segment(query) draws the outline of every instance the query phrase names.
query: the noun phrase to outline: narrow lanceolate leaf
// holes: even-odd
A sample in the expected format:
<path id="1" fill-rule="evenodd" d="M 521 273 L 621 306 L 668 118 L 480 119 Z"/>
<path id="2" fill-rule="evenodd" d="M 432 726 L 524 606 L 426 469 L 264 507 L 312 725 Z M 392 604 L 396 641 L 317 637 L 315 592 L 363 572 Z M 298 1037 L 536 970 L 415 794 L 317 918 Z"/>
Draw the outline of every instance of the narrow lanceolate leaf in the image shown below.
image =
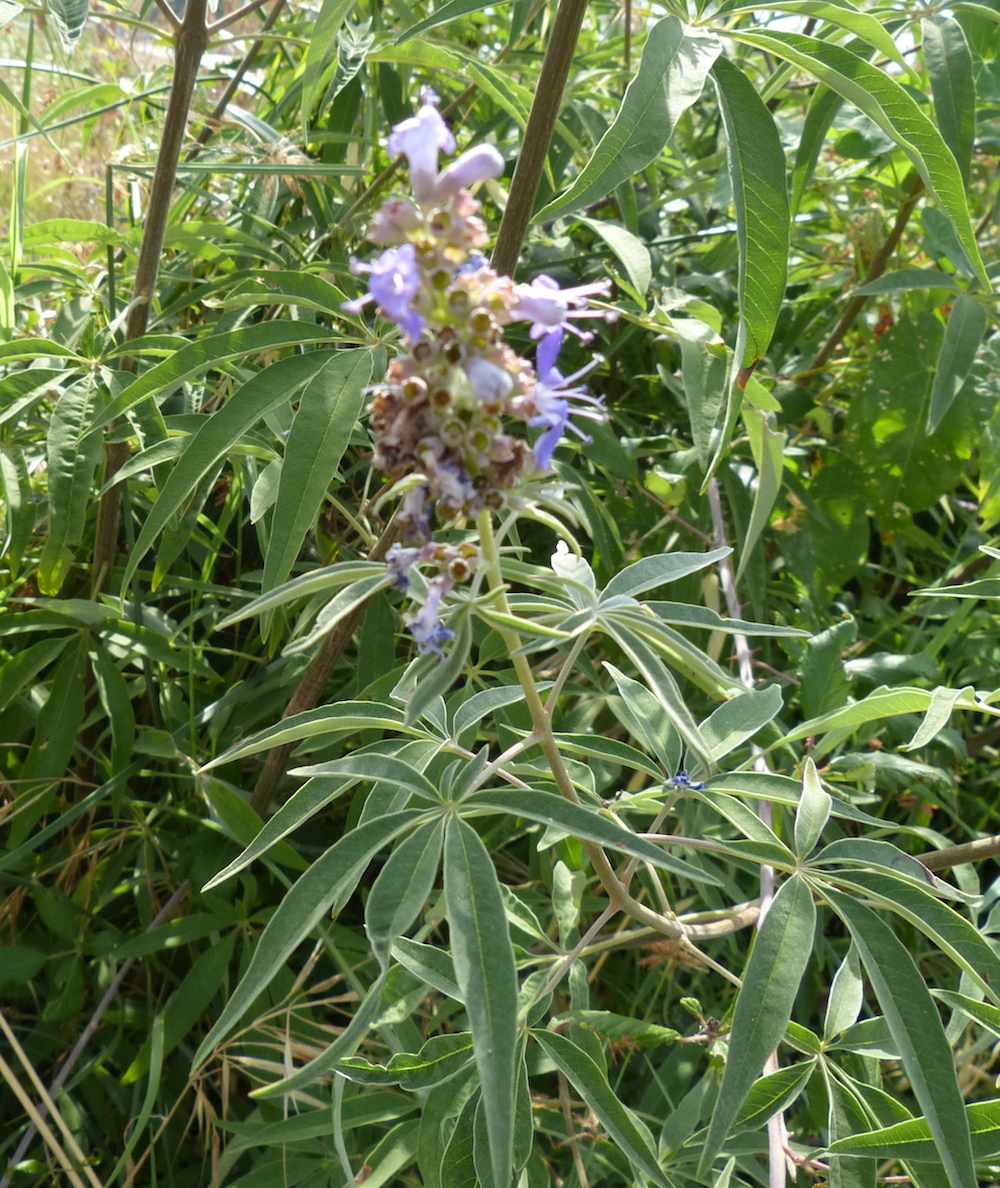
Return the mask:
<path id="1" fill-rule="evenodd" d="M 49 507 L 49 529 L 38 570 L 39 588 L 44 595 L 58 594 L 72 563 L 74 550 L 81 540 L 85 524 L 91 486 L 101 450 L 101 435 L 92 429 L 95 388 L 92 380 L 87 378 L 67 389 L 57 403 L 50 422 L 47 443 Z"/>
<path id="2" fill-rule="evenodd" d="M 830 128 L 843 102 L 839 94 L 822 86 L 817 86 L 810 99 L 792 169 L 790 211 L 792 218 L 798 214 L 802 201 L 810 182 Z"/>
<path id="3" fill-rule="evenodd" d="M 736 577 L 739 581 L 770 516 L 780 489 L 783 470 L 784 447 L 786 438 L 784 433 L 771 427 L 768 415 L 750 407 L 744 407 L 743 413 L 750 437 L 751 447 L 758 473 L 751 514 L 742 547 Z"/>
<path id="4" fill-rule="evenodd" d="M 812 950 L 816 913 L 810 889 L 802 879 L 793 876 L 782 884 L 759 930 L 736 1003 L 725 1073 L 703 1151 L 699 1175 L 703 1178 L 720 1150 L 749 1091 L 769 1055 L 778 1045 L 790 1020 L 793 1003 Z"/>
<path id="5" fill-rule="evenodd" d="M 506 812 L 550 826 L 555 826 L 580 839 L 604 846 L 697 882 L 718 883 L 712 875 L 688 863 L 667 854 L 658 847 L 634 834 L 608 816 L 582 805 L 574 805 L 560 796 L 535 789 L 504 789 L 476 793 L 462 804 L 465 811 L 486 808 L 501 812 Z"/>
<path id="6" fill-rule="evenodd" d="M 353 777 L 387 783 L 426 800 L 435 802 L 440 799 L 438 790 L 430 780 L 409 763 L 392 756 L 373 753 L 356 753 L 343 758 L 316 765 L 293 769 L 290 774 L 309 777 L 324 776 Z"/>
<path id="7" fill-rule="evenodd" d="M 942 902 L 931 893 L 902 878 L 873 869 L 860 869 L 831 874 L 852 893 L 874 899 L 880 907 L 884 906 L 895 912 L 925 935 L 996 1002 L 1000 1002 L 1000 959 L 982 933 L 970 921 Z"/>
<path id="8" fill-rule="evenodd" d="M 720 41 L 710 33 L 687 28 L 672 15 L 656 23 L 649 34 L 637 72 L 627 88 L 620 109 L 589 160 L 570 188 L 536 214 L 536 220 L 547 220 L 599 201 L 623 182 L 652 163 L 670 139 L 679 118 L 699 97 L 709 70 L 721 51 Z"/>
<path id="9" fill-rule="evenodd" d="M 930 79 L 936 117 L 939 130 L 955 156 L 964 180 L 968 183 L 976 126 L 976 98 L 972 56 L 961 25 L 952 17 L 941 14 L 921 21 L 925 65 Z"/>
<path id="10" fill-rule="evenodd" d="M 641 296 L 645 296 L 652 278 L 652 262 L 649 250 L 641 239 L 625 228 L 606 221 L 579 216 L 578 221 L 590 228 L 611 250 L 621 263 L 631 284 Z"/>
<path id="11" fill-rule="evenodd" d="M 803 788 L 795 818 L 794 831 L 795 851 L 799 858 L 807 858 L 817 843 L 830 815 L 832 807 L 832 799 L 823 787 L 812 757 L 808 757 L 805 762 L 803 772 Z"/>
<path id="12" fill-rule="evenodd" d="M 766 352 L 772 337 L 785 290 L 790 230 L 790 215 L 786 184 L 784 154 L 773 118 L 746 75 L 723 56 L 711 67 L 726 132 L 728 162 L 736 215 L 739 256 L 738 290 L 740 317 L 736 353 L 738 368 L 753 366 Z"/>
<path id="13" fill-rule="evenodd" d="M 781 687 L 775 684 L 761 690 L 749 690 L 720 705 L 699 727 L 708 747 L 711 760 L 715 763 L 752 737 L 779 713 L 782 707 Z"/>
<path id="14" fill-rule="evenodd" d="M 670 1182 L 660 1168 L 652 1138 L 647 1129 L 628 1108 L 622 1104 L 609 1084 L 607 1076 L 590 1055 L 567 1037 L 551 1031 L 533 1031 L 531 1035 L 591 1110 L 610 1137 L 636 1167 L 656 1184 L 670 1188 Z"/>
<path id="15" fill-rule="evenodd" d="M 829 0 L 768 0 L 761 4 L 741 6 L 736 9 L 727 10 L 727 15 L 731 15 L 770 10 L 813 17 L 838 25 L 859 37 L 904 68 L 910 70 L 887 29 L 875 16 L 858 11 L 853 5 Z"/>
<path id="16" fill-rule="evenodd" d="M 256 944 L 247 970 L 219 1017 L 195 1054 L 194 1067 L 200 1065 L 231 1032 L 258 996 L 277 974 L 296 947 L 317 926 L 346 887 L 359 876 L 375 853 L 420 818 L 420 811 L 408 810 L 387 815 L 352 830 L 331 847 L 298 879 L 269 920 Z"/>
<path id="17" fill-rule="evenodd" d="M 877 1130 L 845 1137 L 830 1144 L 830 1151 L 857 1156 L 864 1155 L 880 1158 L 892 1157 L 917 1163 L 936 1162 L 938 1156 L 928 1118 L 919 1117 Z M 1000 1155 L 1000 1099 L 969 1104 L 965 1108 L 975 1159 L 984 1160 Z"/>
<path id="18" fill-rule="evenodd" d="M 454 818 L 448 823 L 444 863 L 444 887 L 455 972 L 470 1022 L 488 1132 L 491 1170 L 496 1184 L 507 1185 L 512 1179 L 517 1041 L 517 977 L 501 893 L 492 860 L 477 833 L 463 821 Z"/>
<path id="19" fill-rule="evenodd" d="M 354 6 L 354 0 L 324 0 L 315 23 L 306 53 L 302 82 L 302 104 L 301 111 L 304 126 L 308 126 L 317 103 L 336 68 L 338 57 L 338 36 L 344 21 Z"/>
<path id="20" fill-rule="evenodd" d="M 330 331 L 306 322 L 272 321 L 206 337 L 176 351 L 124 388 L 101 412 L 95 422 L 95 428 L 107 425 L 145 399 L 175 387 L 185 380 L 219 367 L 223 362 L 281 348 L 329 341 L 334 337 Z M 62 347 L 58 353 L 69 353 Z M 120 353 L 128 353 L 123 347 Z"/>
<path id="21" fill-rule="evenodd" d="M 35 677 L 61 653 L 69 639 L 67 635 L 41 641 L 14 654 L 12 658 L 0 665 L 0 713 L 18 696 L 29 689 Z"/>
<path id="22" fill-rule="evenodd" d="M 73 49 L 81 36 L 88 17 L 88 0 L 48 0 L 46 10 L 53 18 L 60 41 L 67 52 Z"/>
<path id="23" fill-rule="evenodd" d="M 753 1084 L 731 1127 L 734 1133 L 758 1129 L 766 1124 L 769 1118 L 779 1111 L 787 1109 L 800 1095 L 816 1066 L 815 1060 L 809 1060 L 793 1064 L 761 1077 Z"/>
<path id="24" fill-rule="evenodd" d="M 172 470 L 144 523 L 126 566 L 123 588 L 128 585 L 140 562 L 160 534 L 182 507 L 205 475 L 243 436 L 258 420 L 275 407 L 292 399 L 299 388 L 310 380 L 329 358 L 327 353 L 318 351 L 285 359 L 262 370 L 232 395 L 219 411 L 206 418 L 204 423 L 192 436 L 185 450 Z"/>
<path id="25" fill-rule="evenodd" d="M 731 553 L 731 549 L 725 547 L 702 553 L 677 552 L 646 557 L 624 568 L 610 581 L 601 593 L 601 602 L 622 595 L 632 597 L 669 583 L 677 581 L 716 564 Z"/>
<path id="26" fill-rule="evenodd" d="M 335 353 L 303 390 L 285 451 L 261 584 L 262 593 L 271 590 L 286 580 L 305 537 L 321 507 L 329 486 L 336 473 L 361 410 L 365 388 L 371 377 L 373 362 L 371 350 L 359 349 Z"/>
<path id="27" fill-rule="evenodd" d="M 940 686 L 935 688 L 923 719 L 910 741 L 898 748 L 903 751 L 915 750 L 926 745 L 935 738 L 948 722 L 960 698 L 974 697 L 975 691 L 970 685 L 958 690 Z"/>
<path id="28" fill-rule="evenodd" d="M 887 1022 L 913 1091 L 925 1115 L 938 1154 L 953 1188 L 977 1188 L 968 1118 L 956 1077 L 952 1054 L 937 1010 L 914 961 L 890 927 L 882 921 L 878 915 L 849 896 L 825 890 L 824 894 L 850 931 Z"/>
<path id="29" fill-rule="evenodd" d="M 730 34 L 737 40 L 775 55 L 801 68 L 852 103 L 899 144 L 909 157 L 951 224 L 968 262 L 984 289 L 989 290 L 990 282 L 977 245 L 966 201 L 963 177 L 954 156 L 938 130 L 907 91 L 893 79 L 848 49 L 801 34 L 739 30 Z"/>
<path id="30" fill-rule="evenodd" d="M 956 299 L 951 311 L 938 357 L 928 413 L 927 433 L 935 432 L 968 378 L 987 327 L 988 319 L 985 307 L 971 295 L 963 294 Z"/>

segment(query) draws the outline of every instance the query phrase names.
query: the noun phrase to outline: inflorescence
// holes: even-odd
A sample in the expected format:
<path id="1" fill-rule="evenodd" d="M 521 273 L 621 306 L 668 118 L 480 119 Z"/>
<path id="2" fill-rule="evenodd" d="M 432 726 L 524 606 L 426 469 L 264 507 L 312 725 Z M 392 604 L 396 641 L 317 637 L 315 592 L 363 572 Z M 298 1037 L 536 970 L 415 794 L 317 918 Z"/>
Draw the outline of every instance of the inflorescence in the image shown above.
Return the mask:
<path id="1" fill-rule="evenodd" d="M 489 236 L 469 187 L 502 174 L 504 159 L 490 144 L 473 147 L 438 172 L 438 152 L 454 153 L 455 141 L 437 108 L 434 93 L 425 90 L 417 115 L 395 126 L 387 142 L 390 156 L 408 159 L 412 198 L 390 198 L 374 217 L 367 238 L 386 249 L 372 262 L 351 261 L 354 274 L 368 276 L 368 293 L 345 308 L 355 314 L 371 304 L 402 331 L 406 350 L 390 364 L 385 382 L 375 390 L 371 421 L 375 442 L 374 465 L 395 481 L 410 479 L 400 512 L 405 542 L 392 549 L 387 560 L 398 589 L 409 589 L 409 571 L 415 564 L 435 567 L 422 607 L 405 620 L 421 651 L 439 654 L 452 633 L 439 622 L 444 596 L 475 571 L 479 551 L 474 545 L 448 546 L 431 541 L 432 524 L 462 523 L 486 508 L 499 509 L 522 476 L 550 470 L 553 454 L 567 428 L 589 441 L 570 417 L 603 419 L 602 403 L 579 386 L 579 380 L 601 361 L 597 358 L 567 378 L 555 366 L 566 332 L 588 344 L 593 336 L 578 325 L 581 320 L 611 316 L 588 306 L 592 296 L 608 294 L 606 281 L 564 289 L 546 275 L 522 285 L 495 273 L 481 253 Z M 537 348 L 535 365 L 517 354 L 503 339 L 504 326 L 527 321 Z M 511 421 L 541 431 L 532 448 L 523 437 L 510 433 Z"/>

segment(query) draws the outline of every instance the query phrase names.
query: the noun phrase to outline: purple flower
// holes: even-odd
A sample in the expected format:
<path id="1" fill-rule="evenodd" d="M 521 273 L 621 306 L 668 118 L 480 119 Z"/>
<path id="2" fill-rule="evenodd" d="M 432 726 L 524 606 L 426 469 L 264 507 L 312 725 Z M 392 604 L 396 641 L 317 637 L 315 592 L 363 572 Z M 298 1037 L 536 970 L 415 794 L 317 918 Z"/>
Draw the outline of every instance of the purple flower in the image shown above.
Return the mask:
<path id="1" fill-rule="evenodd" d="M 454 638 L 454 633 L 439 622 L 440 608 L 443 597 L 450 585 L 441 578 L 430 584 L 424 604 L 418 612 L 406 619 L 406 625 L 422 654 L 433 654 L 443 657 L 443 644 Z"/>
<path id="2" fill-rule="evenodd" d="M 383 314 L 398 325 L 413 340 L 418 339 L 423 327 L 423 318 L 412 308 L 411 303 L 420 291 L 422 279 L 414 245 L 407 242 L 400 247 L 387 249 L 371 265 L 352 260 L 351 271 L 356 275 L 369 273 L 369 292 L 365 297 L 346 304 L 343 308 L 350 313 L 358 313 L 371 301 L 375 302 Z"/>
<path id="3" fill-rule="evenodd" d="M 432 91 L 426 90 L 422 93 L 423 104 L 416 115 L 396 125 L 387 141 L 390 158 L 405 156 L 409 164 L 413 194 L 420 203 L 434 198 L 437 179 L 437 163 L 439 150 L 451 153 L 455 148 L 454 138 L 436 107 L 436 97 Z"/>
<path id="4" fill-rule="evenodd" d="M 408 571 L 418 559 L 422 550 L 416 547 L 404 548 L 397 543 L 391 547 L 386 557 L 387 572 L 392 576 L 394 587 L 402 591 L 408 590 L 410 583 Z"/>
<path id="5" fill-rule="evenodd" d="M 538 468 L 548 470 L 554 453 L 567 427 L 586 443 L 591 439 L 570 421 L 571 414 L 595 420 L 603 419 L 603 406 L 601 400 L 589 395 L 584 388 L 575 388 L 571 386 L 602 361 L 599 357 L 568 377 L 563 377 L 555 365 L 562 343 L 564 330 L 560 328 L 545 336 L 539 344 L 536 362 L 538 381 L 531 397 L 536 412 L 527 423 L 532 427 L 546 430 L 536 441 L 533 451 Z M 590 408 L 572 408 L 573 403 L 590 405 Z"/>
<path id="6" fill-rule="evenodd" d="M 470 384 L 476 396 L 481 402 L 498 404 L 506 398 L 513 386 L 513 379 L 506 370 L 478 356 L 473 356 L 466 361 L 465 370 Z"/>
<path id="7" fill-rule="evenodd" d="M 440 198 L 453 196 L 460 189 L 470 187 L 478 182 L 500 176 L 504 168 L 504 160 L 500 153 L 491 145 L 485 144 L 469 149 L 446 168 L 437 179 L 435 189 L 436 196 Z"/>
<path id="8" fill-rule="evenodd" d="M 593 338 L 592 334 L 578 330 L 570 319 L 599 318 L 607 320 L 608 315 L 602 311 L 593 311 L 586 308 L 588 300 L 593 295 L 607 295 L 610 283 L 606 281 L 562 289 L 554 279 L 542 274 L 529 284 L 516 285 L 516 303 L 511 312 L 514 319 L 529 320 L 532 324 L 530 334 L 533 339 L 540 339 L 558 329 L 570 331 L 586 342 Z"/>

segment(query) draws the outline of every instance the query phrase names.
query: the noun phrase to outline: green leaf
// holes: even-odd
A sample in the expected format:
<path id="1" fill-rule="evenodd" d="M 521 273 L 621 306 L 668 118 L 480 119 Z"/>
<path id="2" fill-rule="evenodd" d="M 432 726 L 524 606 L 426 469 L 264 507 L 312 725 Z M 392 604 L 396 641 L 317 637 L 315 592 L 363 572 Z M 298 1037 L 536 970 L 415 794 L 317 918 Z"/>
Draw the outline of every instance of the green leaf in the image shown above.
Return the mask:
<path id="1" fill-rule="evenodd" d="M 676 771 L 681 761 L 682 749 L 678 735 L 660 703 L 645 686 L 622 673 L 612 664 L 604 661 L 604 667 L 612 676 L 621 700 L 621 706 L 615 710 L 631 736 L 659 760 L 666 772 L 672 773 Z"/>
<path id="2" fill-rule="evenodd" d="M 457 982 L 454 965 L 449 954 L 433 946 L 414 941 L 404 937 L 398 937 L 391 946 L 392 955 L 404 967 L 428 985 L 448 997 L 459 1002 L 463 1002 L 463 993 Z"/>
<path id="3" fill-rule="evenodd" d="M 814 762 L 811 756 L 806 758 L 803 768 L 803 788 L 795 818 L 794 829 L 795 853 L 801 858 L 807 858 L 816 845 L 829 818 L 832 807 L 832 799 L 823 787 Z"/>
<path id="4" fill-rule="evenodd" d="M 764 1076 L 755 1081 L 732 1124 L 732 1133 L 759 1129 L 776 1113 L 787 1109 L 798 1097 L 804 1089 L 816 1066 L 816 1060 L 808 1060 L 800 1063 L 787 1066 Z"/>
<path id="5" fill-rule="evenodd" d="M 652 1138 L 647 1129 L 631 1111 L 621 1103 L 609 1084 L 607 1076 L 590 1055 L 565 1036 L 552 1031 L 531 1031 L 532 1037 L 570 1083 L 596 1117 L 609 1136 L 643 1174 L 663 1188 L 671 1188 L 670 1182 L 660 1168 Z"/>
<path id="6" fill-rule="evenodd" d="M 162 1055 L 167 1056 L 181 1043 L 198 1021 L 222 986 L 237 938 L 237 930 L 231 930 L 217 943 L 212 943 L 194 962 L 181 983 L 168 998 L 162 1012 L 163 1028 Z M 140 1078 L 151 1065 L 152 1041 L 148 1038 L 120 1080 L 123 1085 L 131 1084 Z"/>
<path id="7" fill-rule="evenodd" d="M 987 330 L 988 320 L 987 310 L 979 301 L 965 293 L 957 297 L 950 313 L 936 366 L 927 421 L 928 435 L 935 432 L 971 373 L 978 349 Z"/>
<path id="8" fill-rule="evenodd" d="M 853 290 L 855 295 L 866 296 L 874 296 L 891 293 L 918 290 L 937 289 L 958 290 L 958 283 L 953 276 L 935 269 L 910 268 L 888 273 Z"/>
<path id="9" fill-rule="evenodd" d="M 44 595 L 57 595 L 73 562 L 73 552 L 82 540 L 94 474 L 101 455 L 101 435 L 92 429 L 95 383 L 88 377 L 66 389 L 60 397 L 52 414 L 47 439 L 49 508 L 49 527 L 38 569 L 39 588 Z"/>
<path id="10" fill-rule="evenodd" d="M 100 699 L 109 723 L 112 737 L 110 760 L 112 773 L 123 771 L 132 758 L 135 739 L 135 719 L 128 687 L 124 677 L 116 662 L 105 647 L 99 647 L 92 655 L 92 667 Z M 0 673 L 0 689 L 4 679 Z"/>
<path id="11" fill-rule="evenodd" d="M 471 647 L 472 639 L 471 615 L 468 607 L 463 605 L 451 619 L 451 628 L 454 632 L 454 638 L 448 642 L 444 660 L 434 656 L 424 656 L 407 675 L 412 681 L 406 700 L 406 722 L 409 726 L 416 722 L 435 701 L 449 690 L 465 667 Z"/>
<path id="12" fill-rule="evenodd" d="M 961 1012 L 1000 1038 L 1000 1008 L 960 993 L 946 990 L 932 989 L 932 995 L 953 1008 Z"/>
<path id="13" fill-rule="evenodd" d="M 210 370 L 218 370 L 221 364 L 230 360 L 286 347 L 328 342 L 335 337 L 331 331 L 306 322 L 271 321 L 203 338 L 175 352 L 128 385 L 104 409 L 96 418 L 94 428 L 102 428 L 130 410 L 141 401 L 178 386 L 184 381 Z M 126 346 L 108 355 L 111 359 L 118 353 L 129 353 Z M 45 353 L 73 354 L 65 348 Z"/>
<path id="14" fill-rule="evenodd" d="M 881 1158 L 892 1157 L 917 1163 L 936 1161 L 940 1156 L 940 1147 L 935 1143 L 933 1126 L 927 1117 L 919 1117 L 877 1130 L 840 1139 L 830 1145 L 830 1152 L 857 1155 L 868 1155 Z M 966 1125 L 971 1135 L 973 1153 L 977 1160 L 991 1159 L 1000 1153 L 1000 1100 L 990 1100 L 971 1104 L 965 1107 Z"/>
<path id="15" fill-rule="evenodd" d="M 875 16 L 861 12 L 853 5 L 839 0 L 766 0 L 763 4 L 741 6 L 734 9 L 726 9 L 726 16 L 764 11 L 775 11 L 793 14 L 802 14 L 835 24 L 867 42 L 906 70 L 910 69 L 897 48 L 892 36 Z"/>
<path id="16" fill-rule="evenodd" d="M 914 961 L 893 932 L 872 910 L 856 902 L 853 898 L 824 888 L 824 894 L 851 933 L 900 1055 L 912 1089 L 926 1117 L 939 1155 L 953 1188 L 976 1188 L 977 1178 L 975 1174 L 969 1125 L 956 1077 L 952 1054 L 937 1010 Z"/>
<path id="17" fill-rule="evenodd" d="M 67 53 L 71 52 L 82 35 L 88 16 L 88 0 L 46 0 L 46 9 L 53 19 L 61 43 Z"/>
<path id="18" fill-rule="evenodd" d="M 951 16 L 938 14 L 921 21 L 924 61 L 930 80 L 937 124 L 943 138 L 955 156 L 964 181 L 968 184 L 976 127 L 976 94 L 972 56 L 961 25 Z"/>
<path id="19" fill-rule="evenodd" d="M 816 911 L 809 886 L 796 875 L 781 885 L 760 927 L 736 1002 L 724 1075 L 699 1166 L 699 1176 L 703 1178 L 720 1152 L 742 1105 L 767 1058 L 782 1039 L 791 1016 L 792 1006 L 812 950 L 816 918 Z"/>
<path id="20" fill-rule="evenodd" d="M 646 841 L 620 825 L 609 816 L 582 805 L 576 805 L 555 794 L 533 789 L 504 789 L 480 791 L 462 803 L 465 811 L 487 808 L 493 811 L 506 812 L 558 828 L 575 837 L 607 847 L 696 882 L 717 884 L 718 880 L 712 875 L 682 860 L 672 857 L 651 842 Z"/>
<path id="21" fill-rule="evenodd" d="M 772 116 L 745 74 L 721 55 L 711 67 L 726 133 L 728 163 L 736 215 L 739 256 L 738 287 L 740 318 L 736 349 L 736 367 L 745 368 L 754 365 L 766 353 L 774 331 L 786 284 L 790 228 L 784 154 Z"/>
<path id="22" fill-rule="evenodd" d="M 330 359 L 327 352 L 317 351 L 302 355 L 295 355 L 266 367 L 235 392 L 219 411 L 209 416 L 193 435 L 162 488 L 144 523 L 128 560 L 123 580 L 123 588 L 128 586 L 139 564 L 158 536 L 180 510 L 202 478 L 236 445 L 252 426 L 268 412 L 293 398 L 295 394 Z"/>
<path id="23" fill-rule="evenodd" d="M 939 686 L 933 690 L 925 715 L 910 741 L 898 748 L 903 751 L 909 751 L 921 748 L 933 740 L 948 722 L 959 700 L 975 697 L 975 691 L 970 685 L 958 690 Z"/>
<path id="24" fill-rule="evenodd" d="M 673 1044 L 681 1034 L 672 1028 L 660 1026 L 645 1020 L 622 1015 L 605 1010 L 578 1009 L 565 1012 L 555 1022 L 561 1024 L 565 1022 L 577 1024 L 611 1040 L 626 1039 L 641 1048 L 650 1048 Z"/>
<path id="25" fill-rule="evenodd" d="M 473 1046 L 471 1034 L 467 1032 L 443 1034 L 431 1037 L 416 1053 L 396 1053 L 385 1066 L 374 1065 L 362 1057 L 348 1057 L 337 1065 L 337 1073 L 360 1084 L 397 1084 L 411 1092 L 427 1089 L 445 1081 L 465 1068 L 473 1060 Z"/>
<path id="26" fill-rule="evenodd" d="M 408 929 L 424 906 L 433 888 L 437 875 L 443 841 L 443 822 L 435 821 L 421 827 L 396 848 L 375 880 L 365 906 L 365 929 L 371 946 L 382 967 L 386 967 L 390 948 L 394 940 Z"/>
<path id="27" fill-rule="evenodd" d="M 381 573 L 361 578 L 336 594 L 327 605 L 322 608 L 308 632 L 288 644 L 284 650 L 284 655 L 293 655 L 304 652 L 312 652 L 317 644 L 329 634 L 335 627 L 365 606 L 379 592 L 390 587 L 393 580 L 384 567 Z"/>
<path id="28" fill-rule="evenodd" d="M 329 486 L 337 471 L 361 411 L 366 387 L 371 378 L 374 357 L 368 348 L 334 353 L 303 390 L 285 451 L 274 512 L 272 518 L 261 586 L 262 593 L 272 590 L 286 580 L 307 533 L 321 507 Z"/>
<path id="29" fill-rule="evenodd" d="M 546 221 L 593 204 L 610 194 L 616 187 L 654 162 L 670 139 L 679 119 L 701 94 L 708 71 L 720 53 L 721 44 L 713 34 L 686 28 L 674 15 L 658 21 L 650 31 L 637 72 L 627 89 L 618 112 L 593 154 L 570 188 L 535 214 L 534 221 Z"/>
<path id="30" fill-rule="evenodd" d="M 344 701 L 291 715 L 238 743 L 203 766 L 200 770 L 207 771 L 254 754 L 308 738 L 329 736 L 366 730 L 389 731 L 417 737 L 426 737 L 425 732 L 404 724 L 402 711 L 386 703 L 369 701 Z"/>
<path id="31" fill-rule="evenodd" d="M 496 0 L 447 0 L 425 18 L 409 26 L 396 38 L 396 44 L 399 45 L 431 29 L 450 22 L 470 13 L 479 11 L 494 4 Z"/>
<path id="32" fill-rule="evenodd" d="M 68 637 L 47 639 L 19 651 L 0 666 L 0 713 L 33 682 L 33 681 L 64 649 L 68 641 Z"/>
<path id="33" fill-rule="evenodd" d="M 713 765 L 726 755 L 751 738 L 780 712 L 782 705 L 782 694 L 780 685 L 774 684 L 760 690 L 748 690 L 721 704 L 699 727 L 708 749 L 708 753 Z"/>
<path id="34" fill-rule="evenodd" d="M 248 602 L 238 610 L 224 617 L 217 625 L 217 630 L 223 630 L 248 618 L 265 614 L 289 602 L 311 597 L 316 594 L 339 589 L 363 578 L 384 575 L 386 566 L 380 562 L 358 561 L 347 561 L 309 571 L 296 577 L 263 595 Z"/>
<path id="35" fill-rule="evenodd" d="M 652 260 L 648 249 L 639 237 L 619 225 L 602 220 L 579 216 L 577 220 L 591 229 L 611 250 L 621 263 L 631 284 L 641 296 L 646 296 L 652 277 Z"/>
<path id="36" fill-rule="evenodd" d="M 444 863 L 444 889 L 455 974 L 465 1002 L 472 1033 L 486 1119 L 492 1174 L 497 1185 L 508 1185 L 512 1177 L 517 1038 L 517 978 L 503 902 L 492 860 L 477 833 L 466 822 L 453 818 L 448 822 Z"/>
<path id="37" fill-rule="evenodd" d="M 302 81 L 302 98 L 301 113 L 304 127 L 309 124 L 316 106 L 337 66 L 337 53 L 340 29 L 344 21 L 354 6 L 354 0 L 324 0 L 313 28 L 306 53 Z"/>
<path id="38" fill-rule="evenodd" d="M 1000 960 L 990 944 L 977 928 L 964 917 L 943 903 L 927 890 L 894 875 L 867 868 L 836 873 L 837 882 L 846 885 L 851 892 L 875 899 L 879 904 L 894 911 L 922 932 L 995 1001 L 1000 1003 Z"/>
<path id="39" fill-rule="evenodd" d="M 325 917 L 334 903 L 363 871 L 375 853 L 421 818 L 421 813 L 414 809 L 387 815 L 351 830 L 316 860 L 291 888 L 269 920 L 254 948 L 247 970 L 228 1001 L 222 1013 L 199 1047 L 193 1062 L 194 1067 L 200 1066 L 235 1027 L 257 997 L 279 972 L 295 948 Z"/>
<path id="40" fill-rule="evenodd" d="M 889 76 L 847 49 L 803 34 L 775 32 L 750 32 L 740 30 L 730 34 L 737 40 L 775 55 L 806 71 L 853 104 L 897 142 L 910 159 L 951 224 L 968 261 L 985 290 L 989 291 L 990 283 L 978 249 L 967 206 L 962 175 L 954 156 L 937 129 L 906 90 Z"/>
<path id="41" fill-rule="evenodd" d="M 368 752 L 351 754 L 343 758 L 312 766 L 293 769 L 290 774 L 309 777 L 326 776 L 352 777 L 386 783 L 419 797 L 436 803 L 440 801 L 439 791 L 429 779 L 409 763 L 392 756 Z"/>
<path id="42" fill-rule="evenodd" d="M 735 581 L 740 581 L 760 536 L 767 524 L 781 486 L 786 435 L 772 427 L 770 416 L 744 404 L 743 415 L 747 427 L 754 459 L 758 472 L 751 513 L 743 543 Z"/>
<path id="43" fill-rule="evenodd" d="M 291 796 L 264 824 L 242 852 L 207 882 L 201 889 L 204 893 L 223 883 L 274 847 L 286 836 L 333 800 L 354 786 L 356 780 L 339 780 L 317 779 L 308 781 Z"/>
<path id="44" fill-rule="evenodd" d="M 702 553 L 677 552 L 646 557 L 628 566 L 615 575 L 600 594 L 600 602 L 606 602 L 612 598 L 624 596 L 635 598 L 640 594 L 669 583 L 677 581 L 714 565 L 730 554 L 732 550 L 725 547 Z"/>
<path id="45" fill-rule="evenodd" d="M 112 1183 L 117 1179 L 120 1172 L 129 1162 L 131 1154 L 142 1135 L 152 1115 L 160 1088 L 164 1051 L 165 1021 L 162 1013 L 155 1016 L 152 1024 L 150 1041 L 149 1072 L 145 1094 L 137 1115 L 132 1119 L 127 1136 L 123 1136 L 124 1148 L 120 1157 L 107 1180 Z"/>
<path id="46" fill-rule="evenodd" d="M 864 988 L 860 958 L 856 945 L 852 944 L 847 954 L 835 973 L 830 990 L 824 1024 L 824 1039 L 828 1041 L 834 1038 L 856 1023 L 862 1009 L 864 1000 Z"/>

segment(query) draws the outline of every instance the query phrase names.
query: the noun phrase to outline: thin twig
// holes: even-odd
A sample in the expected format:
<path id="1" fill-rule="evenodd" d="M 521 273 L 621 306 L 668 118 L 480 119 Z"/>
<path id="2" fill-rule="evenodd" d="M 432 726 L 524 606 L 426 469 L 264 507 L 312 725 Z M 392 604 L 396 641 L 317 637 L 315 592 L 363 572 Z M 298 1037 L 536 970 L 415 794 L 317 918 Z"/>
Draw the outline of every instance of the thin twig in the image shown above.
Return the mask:
<path id="1" fill-rule="evenodd" d="M 170 26 L 174 31 L 181 27 L 181 19 L 177 16 L 169 5 L 165 0 L 155 0 L 155 4 Z"/>
<path id="2" fill-rule="evenodd" d="M 6 1082 L 32 1121 L 32 1125 L 40 1132 L 45 1143 L 63 1168 L 73 1188 L 86 1188 L 77 1174 L 72 1164 L 58 1140 L 20 1083 L 16 1075 L 4 1059 L 0 1055 L 0 1075 Z"/>

